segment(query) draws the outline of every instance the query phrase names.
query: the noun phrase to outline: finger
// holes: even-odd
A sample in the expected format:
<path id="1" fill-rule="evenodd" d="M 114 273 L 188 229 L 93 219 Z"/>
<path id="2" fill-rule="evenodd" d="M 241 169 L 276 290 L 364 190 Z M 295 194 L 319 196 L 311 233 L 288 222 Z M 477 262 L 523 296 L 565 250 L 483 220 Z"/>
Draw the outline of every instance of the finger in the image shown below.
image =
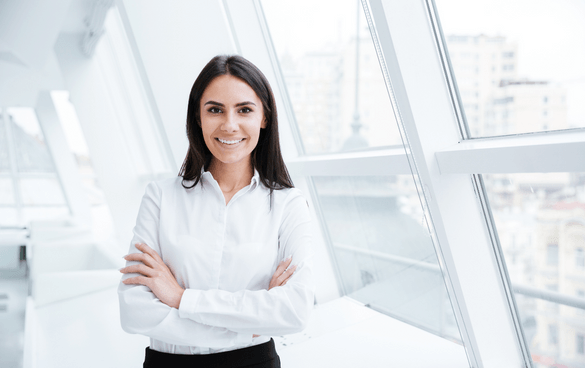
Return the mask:
<path id="1" fill-rule="evenodd" d="M 142 253 L 131 253 L 125 256 L 124 255 L 124 259 L 128 261 L 134 261 L 141 262 L 146 265 L 152 268 L 154 268 L 157 262 L 148 254 Z"/>
<path id="2" fill-rule="evenodd" d="M 146 244 L 144 243 L 138 243 L 134 245 L 136 246 L 136 248 L 145 253 L 149 255 L 154 259 L 162 262 L 162 259 L 158 253 Z"/>
<path id="3" fill-rule="evenodd" d="M 150 267 L 146 266 L 143 264 L 134 264 L 136 265 L 131 265 L 120 269 L 120 272 L 125 274 L 130 273 L 138 273 L 148 277 L 150 277 L 154 276 L 154 270 Z"/>
<path id="4" fill-rule="evenodd" d="M 280 262 L 280 263 L 275 272 L 272 279 L 277 278 L 285 271 L 292 261 L 292 257 L 288 257 L 288 258 Z"/>
<path id="5" fill-rule="evenodd" d="M 297 267 L 298 266 L 294 265 L 290 267 L 283 273 L 277 279 L 278 284 L 282 286 L 294 273 Z"/>
<path id="6" fill-rule="evenodd" d="M 149 278 L 142 276 L 138 276 L 134 277 L 122 280 L 123 283 L 127 285 L 140 285 L 149 286 L 150 280 Z"/>

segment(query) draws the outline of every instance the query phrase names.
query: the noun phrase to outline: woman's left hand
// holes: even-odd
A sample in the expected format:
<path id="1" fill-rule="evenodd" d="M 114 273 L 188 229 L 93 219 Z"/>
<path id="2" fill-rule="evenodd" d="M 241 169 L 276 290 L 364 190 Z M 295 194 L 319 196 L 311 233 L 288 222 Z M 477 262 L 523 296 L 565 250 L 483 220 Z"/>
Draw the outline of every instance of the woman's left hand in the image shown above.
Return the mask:
<path id="1" fill-rule="evenodd" d="M 137 261 L 142 263 L 121 268 L 120 272 L 125 274 L 130 273 L 137 273 L 141 275 L 129 278 L 122 281 L 125 285 L 143 285 L 148 287 L 160 301 L 169 306 L 178 310 L 184 290 L 178 283 L 171 271 L 156 251 L 155 251 L 147 245 L 140 242 L 134 246 L 143 253 L 132 253 L 123 257 L 128 261 Z"/>

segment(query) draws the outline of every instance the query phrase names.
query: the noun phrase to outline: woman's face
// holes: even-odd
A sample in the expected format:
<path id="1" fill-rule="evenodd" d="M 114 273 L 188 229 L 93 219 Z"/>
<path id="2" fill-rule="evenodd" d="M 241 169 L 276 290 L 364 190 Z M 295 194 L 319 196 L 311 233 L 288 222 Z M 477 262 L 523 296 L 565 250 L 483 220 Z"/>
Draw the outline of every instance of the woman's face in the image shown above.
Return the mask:
<path id="1" fill-rule="evenodd" d="M 230 75 L 223 75 L 216 78 L 207 86 L 200 100 L 200 112 L 201 126 L 205 143 L 216 161 L 226 164 L 251 164 L 250 157 L 251 153 L 257 145 L 261 129 L 266 127 L 262 102 L 251 87 L 245 81 Z"/>

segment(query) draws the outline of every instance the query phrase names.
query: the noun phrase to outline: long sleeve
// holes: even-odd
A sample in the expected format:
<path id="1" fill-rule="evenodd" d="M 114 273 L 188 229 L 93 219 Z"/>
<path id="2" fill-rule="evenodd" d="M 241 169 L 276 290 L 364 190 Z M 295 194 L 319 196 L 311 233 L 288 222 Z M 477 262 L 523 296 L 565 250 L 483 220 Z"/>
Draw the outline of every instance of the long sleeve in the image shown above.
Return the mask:
<path id="1" fill-rule="evenodd" d="M 179 315 L 185 319 L 224 328 L 241 333 L 250 333 L 266 335 L 278 335 L 299 332 L 305 327 L 314 302 L 314 287 L 312 277 L 312 252 L 311 245 L 312 224 L 306 200 L 295 190 L 285 206 L 283 218 L 279 231 L 279 241 L 281 245 L 280 257 L 284 258 L 290 255 L 297 269 L 286 285 L 267 290 L 243 290 L 232 292 L 217 289 L 207 290 L 187 289 L 183 295 L 179 309 Z"/>
<path id="2" fill-rule="evenodd" d="M 185 345 L 215 348 L 224 348 L 251 341 L 251 334 L 239 334 L 222 327 L 206 325 L 198 322 L 180 317 L 177 309 L 170 307 L 163 303 L 152 293 L 148 287 L 140 285 L 125 285 L 121 281 L 118 290 L 120 307 L 121 325 L 125 332 L 142 334 L 158 340 L 177 345 Z M 155 183 L 150 183 L 147 187 L 139 211 L 130 248 L 130 253 L 140 252 L 133 246 L 140 241 L 148 245 L 164 258 L 159 242 L 159 225 L 161 190 Z M 121 280 L 132 277 L 138 274 L 124 274 Z M 138 262 L 127 262 L 128 266 Z"/>

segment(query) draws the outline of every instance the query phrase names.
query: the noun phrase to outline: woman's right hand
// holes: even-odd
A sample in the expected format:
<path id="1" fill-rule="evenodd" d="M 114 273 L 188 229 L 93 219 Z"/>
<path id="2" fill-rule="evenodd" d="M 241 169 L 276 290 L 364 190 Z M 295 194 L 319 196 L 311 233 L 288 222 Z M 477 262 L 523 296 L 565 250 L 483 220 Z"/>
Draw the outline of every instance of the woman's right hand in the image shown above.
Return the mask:
<path id="1" fill-rule="evenodd" d="M 272 288 L 280 286 L 284 286 L 293 274 L 296 269 L 296 265 L 289 267 L 292 261 L 292 257 L 289 256 L 286 260 L 281 261 L 275 272 L 271 278 L 268 290 L 272 289 Z"/>

